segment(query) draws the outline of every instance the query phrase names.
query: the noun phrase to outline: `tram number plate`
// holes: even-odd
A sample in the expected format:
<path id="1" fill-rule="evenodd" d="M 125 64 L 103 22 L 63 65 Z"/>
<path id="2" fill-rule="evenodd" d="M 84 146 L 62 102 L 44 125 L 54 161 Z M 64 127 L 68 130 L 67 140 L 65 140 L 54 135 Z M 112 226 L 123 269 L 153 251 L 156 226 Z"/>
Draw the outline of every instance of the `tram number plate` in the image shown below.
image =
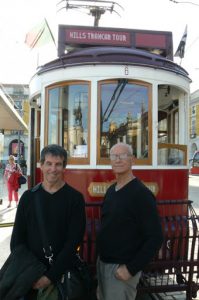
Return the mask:
<path id="1" fill-rule="evenodd" d="M 109 182 L 91 182 L 88 188 L 89 195 L 92 197 L 103 197 L 105 194 L 108 188 L 113 182 L 113 181 Z M 143 182 L 152 192 L 152 193 L 156 196 L 159 190 L 158 185 L 156 182 Z"/>

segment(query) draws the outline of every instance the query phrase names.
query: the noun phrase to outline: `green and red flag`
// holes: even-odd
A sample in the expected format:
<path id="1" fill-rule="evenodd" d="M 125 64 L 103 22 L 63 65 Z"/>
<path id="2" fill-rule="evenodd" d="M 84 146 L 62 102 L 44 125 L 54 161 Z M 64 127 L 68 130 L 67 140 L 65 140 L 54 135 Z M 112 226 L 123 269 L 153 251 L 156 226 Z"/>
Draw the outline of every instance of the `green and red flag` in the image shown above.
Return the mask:
<path id="1" fill-rule="evenodd" d="M 29 48 L 30 47 L 32 49 L 37 47 L 41 47 L 51 42 L 53 42 L 55 45 L 56 46 L 55 40 L 50 28 L 46 19 L 45 19 L 40 23 L 38 24 L 33 28 L 26 34 L 25 42 Z"/>

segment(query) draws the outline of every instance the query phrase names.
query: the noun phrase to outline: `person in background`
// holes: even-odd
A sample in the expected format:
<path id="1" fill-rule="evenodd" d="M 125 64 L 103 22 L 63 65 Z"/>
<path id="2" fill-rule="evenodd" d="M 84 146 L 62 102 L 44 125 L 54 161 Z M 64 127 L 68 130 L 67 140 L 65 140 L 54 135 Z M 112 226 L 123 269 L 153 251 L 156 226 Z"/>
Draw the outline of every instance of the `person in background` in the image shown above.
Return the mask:
<path id="1" fill-rule="evenodd" d="M 43 178 L 42 183 L 37 185 L 31 190 L 25 191 L 21 197 L 17 211 L 11 238 L 11 252 L 15 249 L 17 245 L 22 244 L 26 246 L 38 259 L 46 265 L 48 271 L 32 285 L 32 289 L 25 298 L 25 300 L 33 299 L 37 299 L 37 294 L 38 290 L 49 287 L 52 283 L 56 283 L 60 280 L 65 271 L 74 267 L 74 261 L 76 258 L 77 249 L 83 239 L 86 221 L 85 210 L 85 202 L 82 194 L 66 183 L 63 178 L 67 161 L 67 153 L 65 149 L 58 145 L 53 144 L 42 148 L 40 161 Z M 47 229 L 49 245 L 51 245 L 53 254 L 53 263 L 50 264 L 43 251 L 43 246 L 40 234 L 40 229 L 37 220 L 35 205 L 35 201 L 39 201 L 44 225 Z"/>
<path id="2" fill-rule="evenodd" d="M 24 176 L 25 175 L 27 174 L 27 166 L 26 161 L 23 156 L 24 155 L 21 155 L 20 160 L 20 166 Z"/>
<path id="3" fill-rule="evenodd" d="M 23 173 L 22 172 L 21 169 L 19 165 L 15 163 L 15 159 L 13 155 L 10 155 L 8 160 L 9 162 L 6 166 L 4 174 L 4 178 L 5 178 L 7 184 L 8 196 L 8 202 L 9 200 L 8 208 L 12 207 L 11 206 L 11 203 L 13 199 L 13 195 L 14 195 L 14 199 L 17 207 L 19 199 L 18 193 L 19 185 L 18 180 L 18 176 Z"/>
<path id="4" fill-rule="evenodd" d="M 3 190 L 1 182 L 0 183 L 0 205 L 4 204 L 3 203 Z M 0 162 L 0 182 L 2 180 L 3 176 L 3 165 L 1 161 Z"/>
<path id="5" fill-rule="evenodd" d="M 151 261 L 160 248 L 163 240 L 162 229 L 156 207 L 156 199 L 152 193 L 139 179 L 135 177 L 132 171 L 133 155 L 131 146 L 123 143 L 118 143 L 111 148 L 110 153 L 110 159 L 113 171 L 116 177 L 116 183 L 110 186 L 106 193 L 103 204 L 102 209 L 101 228 L 97 238 L 97 247 L 99 255 L 97 263 L 97 274 L 98 282 L 97 297 L 101 300 L 134 300 L 136 297 L 136 288 L 141 274 L 141 270 Z"/>

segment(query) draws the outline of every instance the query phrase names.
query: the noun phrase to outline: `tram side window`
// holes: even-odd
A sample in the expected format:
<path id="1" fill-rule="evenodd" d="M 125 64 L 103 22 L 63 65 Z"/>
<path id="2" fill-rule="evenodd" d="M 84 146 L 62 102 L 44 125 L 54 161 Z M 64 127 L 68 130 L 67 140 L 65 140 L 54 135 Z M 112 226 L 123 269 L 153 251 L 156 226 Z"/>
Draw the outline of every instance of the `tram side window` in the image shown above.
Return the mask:
<path id="1" fill-rule="evenodd" d="M 119 79 L 121 80 L 107 81 L 103 81 L 99 83 L 99 110 L 98 108 L 99 116 L 99 125 L 100 131 L 99 142 L 100 146 L 98 149 L 98 163 L 108 163 L 108 159 L 111 147 L 118 142 L 124 142 L 132 146 L 136 160 L 136 164 L 151 164 L 151 86 L 147 84 Z"/>
<path id="2" fill-rule="evenodd" d="M 53 87 L 49 88 L 48 93 L 48 139 L 47 144 L 57 143 L 63 146 L 67 150 L 68 154 L 69 163 L 73 163 L 73 159 L 77 160 L 78 159 L 83 160 L 88 158 L 88 84 L 79 84 L 69 83 L 62 86 Z"/>
<path id="3" fill-rule="evenodd" d="M 158 165 L 185 165 L 186 163 L 187 149 L 186 145 L 179 144 L 179 101 L 178 99 L 174 100 L 171 99 L 172 93 L 172 88 L 166 88 L 166 94 L 165 91 L 165 86 L 160 86 L 158 96 L 159 97 L 158 102 Z M 177 95 L 177 88 L 175 91 L 175 95 Z"/>

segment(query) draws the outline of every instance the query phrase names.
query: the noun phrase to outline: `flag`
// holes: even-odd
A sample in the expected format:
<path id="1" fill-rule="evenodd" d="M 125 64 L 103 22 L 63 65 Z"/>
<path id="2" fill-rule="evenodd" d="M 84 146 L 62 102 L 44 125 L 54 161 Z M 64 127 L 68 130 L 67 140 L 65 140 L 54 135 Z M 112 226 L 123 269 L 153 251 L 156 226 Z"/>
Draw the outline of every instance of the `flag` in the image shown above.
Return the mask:
<path id="1" fill-rule="evenodd" d="M 174 56 L 176 57 L 180 57 L 182 59 L 184 57 L 185 49 L 186 42 L 187 36 L 187 26 L 186 24 L 185 30 L 180 42 L 176 52 Z"/>
<path id="2" fill-rule="evenodd" d="M 52 42 L 56 45 L 54 37 L 51 31 L 47 21 L 45 18 L 40 24 L 38 24 L 33 28 L 26 34 L 25 42 L 29 48 L 30 47 L 32 49 L 38 47 L 40 47 L 51 42 Z"/>

